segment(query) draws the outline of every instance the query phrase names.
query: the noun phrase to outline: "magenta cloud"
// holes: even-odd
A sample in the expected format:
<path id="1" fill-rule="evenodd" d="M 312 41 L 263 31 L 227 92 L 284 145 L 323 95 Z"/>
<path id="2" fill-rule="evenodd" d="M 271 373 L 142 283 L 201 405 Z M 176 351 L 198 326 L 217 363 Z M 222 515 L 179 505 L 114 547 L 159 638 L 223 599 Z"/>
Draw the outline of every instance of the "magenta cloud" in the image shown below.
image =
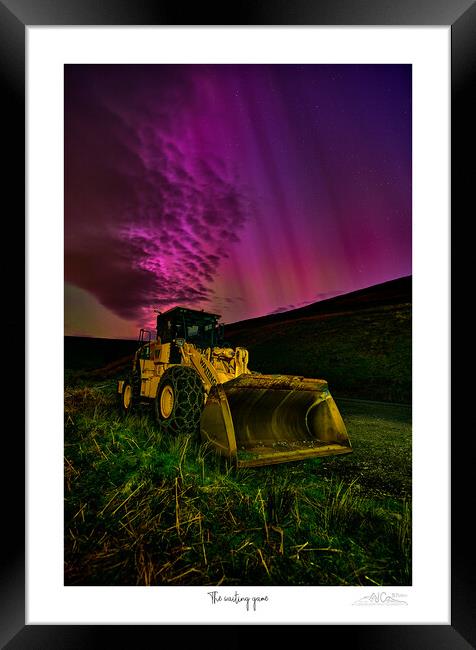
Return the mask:
<path id="1" fill-rule="evenodd" d="M 184 132 L 182 117 L 184 110 L 192 114 L 196 96 L 193 84 L 175 75 L 161 93 L 145 92 L 143 86 L 129 74 L 127 84 L 120 81 L 114 70 L 100 66 L 82 79 L 83 69 L 71 71 L 66 83 L 65 148 L 65 170 L 66 194 L 65 280 L 95 295 L 99 302 L 122 318 L 143 322 L 155 307 L 161 309 L 178 304 L 205 307 L 212 297 L 211 285 L 221 260 L 227 258 L 230 245 L 238 241 L 241 229 L 251 213 L 251 204 L 244 191 L 225 162 L 215 155 L 206 156 L 193 140 L 193 133 Z"/>

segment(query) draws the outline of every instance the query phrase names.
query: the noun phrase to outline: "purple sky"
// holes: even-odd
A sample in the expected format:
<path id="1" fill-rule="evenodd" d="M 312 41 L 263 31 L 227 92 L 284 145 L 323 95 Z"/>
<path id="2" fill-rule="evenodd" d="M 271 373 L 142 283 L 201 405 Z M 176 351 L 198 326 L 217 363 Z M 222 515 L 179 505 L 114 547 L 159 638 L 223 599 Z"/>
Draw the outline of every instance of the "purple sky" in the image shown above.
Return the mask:
<path id="1" fill-rule="evenodd" d="M 221 313 L 227 323 L 302 305 L 411 273 L 411 65 L 66 65 L 65 70 L 65 334 L 135 338 L 138 327 L 152 324 L 154 310 L 183 305 Z"/>

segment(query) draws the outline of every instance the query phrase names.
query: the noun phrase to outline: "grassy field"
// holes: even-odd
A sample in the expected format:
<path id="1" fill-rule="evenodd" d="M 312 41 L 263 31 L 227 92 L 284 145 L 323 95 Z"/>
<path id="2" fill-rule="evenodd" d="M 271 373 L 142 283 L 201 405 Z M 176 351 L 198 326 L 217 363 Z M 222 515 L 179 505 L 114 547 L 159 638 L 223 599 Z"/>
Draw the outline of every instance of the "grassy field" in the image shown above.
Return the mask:
<path id="1" fill-rule="evenodd" d="M 411 407 L 347 400 L 338 400 L 354 449 L 354 454 L 253 469 L 234 470 L 197 441 L 186 437 L 161 438 L 147 409 L 123 418 L 115 404 L 114 380 L 90 381 L 65 387 L 65 584 L 77 585 L 411 585 Z"/>

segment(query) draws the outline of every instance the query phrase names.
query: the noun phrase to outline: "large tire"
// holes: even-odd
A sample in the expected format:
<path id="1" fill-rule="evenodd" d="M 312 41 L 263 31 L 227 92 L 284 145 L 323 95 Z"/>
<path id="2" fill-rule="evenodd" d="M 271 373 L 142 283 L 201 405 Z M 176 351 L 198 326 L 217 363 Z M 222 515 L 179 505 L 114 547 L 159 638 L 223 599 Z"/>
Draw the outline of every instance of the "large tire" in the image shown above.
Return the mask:
<path id="1" fill-rule="evenodd" d="M 155 410 L 156 420 L 160 430 L 165 433 L 174 436 L 182 433 L 186 435 L 198 435 L 200 418 L 204 403 L 204 387 L 198 374 L 193 368 L 177 365 L 166 370 L 160 381 L 155 400 Z"/>
<path id="2" fill-rule="evenodd" d="M 132 387 L 129 381 L 126 380 L 123 385 L 122 392 L 119 397 L 120 399 L 120 404 L 122 412 L 126 414 L 131 412 L 134 404 L 134 401 Z"/>

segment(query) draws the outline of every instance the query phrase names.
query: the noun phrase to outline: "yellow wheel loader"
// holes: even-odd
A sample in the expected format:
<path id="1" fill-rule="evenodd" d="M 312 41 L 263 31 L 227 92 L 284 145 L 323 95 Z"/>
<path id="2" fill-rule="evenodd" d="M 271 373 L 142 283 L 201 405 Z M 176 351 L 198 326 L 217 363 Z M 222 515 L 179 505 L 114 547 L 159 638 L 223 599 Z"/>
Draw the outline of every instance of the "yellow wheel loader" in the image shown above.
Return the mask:
<path id="1" fill-rule="evenodd" d="M 157 335 L 153 340 L 150 331 L 141 330 L 138 349 L 135 355 L 129 377 L 118 382 L 118 390 L 123 410 L 127 412 L 140 402 L 153 402 L 157 424 L 160 430 L 168 434 L 198 434 L 219 453 L 232 459 L 239 467 L 265 465 L 327 455 L 350 453 L 352 449 L 344 422 L 324 380 L 282 375 L 264 375 L 248 370 L 248 351 L 241 347 L 232 348 L 224 343 L 224 331 L 218 315 L 181 307 L 176 307 L 157 316 Z"/>

